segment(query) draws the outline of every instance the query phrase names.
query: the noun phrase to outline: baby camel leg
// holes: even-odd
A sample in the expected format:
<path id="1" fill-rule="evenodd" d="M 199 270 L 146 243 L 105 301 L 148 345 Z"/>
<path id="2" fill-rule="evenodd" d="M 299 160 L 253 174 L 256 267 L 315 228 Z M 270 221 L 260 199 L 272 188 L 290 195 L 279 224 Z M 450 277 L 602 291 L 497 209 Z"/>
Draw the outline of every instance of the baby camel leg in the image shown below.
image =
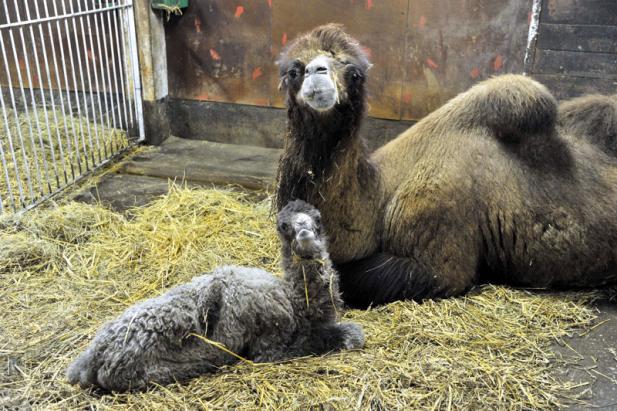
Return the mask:
<path id="1" fill-rule="evenodd" d="M 275 362 L 312 355 L 319 355 L 331 352 L 349 349 L 358 349 L 364 346 L 365 337 L 362 327 L 355 323 L 343 322 L 345 323 L 335 323 L 312 326 L 307 332 L 300 335 L 290 344 L 282 346 L 268 346 L 255 355 L 255 362 Z"/>

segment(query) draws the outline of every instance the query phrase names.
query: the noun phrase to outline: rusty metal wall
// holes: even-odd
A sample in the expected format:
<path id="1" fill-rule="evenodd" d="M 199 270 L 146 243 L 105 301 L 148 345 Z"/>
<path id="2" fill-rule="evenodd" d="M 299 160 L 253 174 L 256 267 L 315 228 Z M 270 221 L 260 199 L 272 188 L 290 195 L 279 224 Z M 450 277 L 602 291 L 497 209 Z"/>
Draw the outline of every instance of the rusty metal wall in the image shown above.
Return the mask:
<path id="1" fill-rule="evenodd" d="M 420 118 L 475 82 L 502 72 L 522 72 L 531 5 L 530 0 L 243 0 L 193 0 L 182 17 L 171 20 L 166 27 L 170 96 L 181 99 L 224 102 L 276 107 L 282 107 L 282 99 L 277 89 L 278 75 L 274 62 L 283 46 L 298 34 L 326 22 L 340 22 L 366 47 L 375 66 L 370 70 L 370 116 L 395 120 Z"/>

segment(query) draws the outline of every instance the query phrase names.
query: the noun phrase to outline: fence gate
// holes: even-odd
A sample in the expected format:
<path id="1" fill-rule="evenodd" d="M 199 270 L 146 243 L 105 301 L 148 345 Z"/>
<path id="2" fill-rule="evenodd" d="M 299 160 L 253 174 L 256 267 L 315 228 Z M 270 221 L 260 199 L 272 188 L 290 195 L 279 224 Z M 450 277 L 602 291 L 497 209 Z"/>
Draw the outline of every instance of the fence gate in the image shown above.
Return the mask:
<path id="1" fill-rule="evenodd" d="M 2 175 L 0 179 L 0 214 L 30 208 L 92 171 L 143 138 L 143 117 L 132 0 L 0 0 L 0 156 Z"/>

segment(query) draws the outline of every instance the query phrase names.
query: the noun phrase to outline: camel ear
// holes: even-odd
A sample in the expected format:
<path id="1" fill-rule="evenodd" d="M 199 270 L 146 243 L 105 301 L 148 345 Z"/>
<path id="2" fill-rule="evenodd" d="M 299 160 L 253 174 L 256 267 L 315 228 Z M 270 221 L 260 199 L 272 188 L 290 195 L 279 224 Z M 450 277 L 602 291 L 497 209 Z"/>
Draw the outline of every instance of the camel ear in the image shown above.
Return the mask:
<path id="1" fill-rule="evenodd" d="M 282 77 L 278 85 L 278 91 L 281 91 L 282 89 L 287 87 L 287 77 L 285 76 L 283 77 Z"/>

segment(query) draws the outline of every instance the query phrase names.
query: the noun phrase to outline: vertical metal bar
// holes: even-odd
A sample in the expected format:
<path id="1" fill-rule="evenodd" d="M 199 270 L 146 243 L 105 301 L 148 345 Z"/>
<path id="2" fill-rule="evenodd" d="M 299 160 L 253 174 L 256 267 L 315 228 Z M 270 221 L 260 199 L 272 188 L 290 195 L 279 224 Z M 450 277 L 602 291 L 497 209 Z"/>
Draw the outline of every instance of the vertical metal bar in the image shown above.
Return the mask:
<path id="1" fill-rule="evenodd" d="M 30 64 L 28 56 L 28 51 L 23 31 L 23 27 L 19 27 L 19 34 L 21 41 L 24 60 L 24 64 L 26 71 L 26 77 L 28 81 L 28 85 L 30 92 L 31 102 L 37 134 L 39 138 L 39 143 L 41 150 L 41 158 L 45 174 L 46 181 L 45 181 L 49 194 L 52 191 L 51 182 L 44 144 L 42 137 L 41 128 L 38 110 L 36 104 L 35 94 L 34 90 L 32 77 L 30 69 Z M 31 124 L 32 120 L 28 112 L 24 93 L 24 106 L 26 109 L 26 116 L 28 120 L 31 134 L 32 132 L 32 128 Z M 18 0 L 14 0 L 14 5 L 18 21 L 21 21 L 18 3 Z M 13 49 L 16 62 L 18 65 L 17 51 Z M 45 193 L 42 189 L 41 195 L 45 195 Z M 34 150 L 34 138 L 32 135 Z"/>
<path id="2" fill-rule="evenodd" d="M 83 155 L 83 159 L 85 162 L 85 167 L 87 170 L 87 154 L 85 150 L 85 145 L 83 131 L 79 120 L 79 136 L 76 130 L 75 121 L 73 114 L 73 110 L 71 94 L 65 55 L 62 32 L 59 19 L 56 22 L 56 28 L 60 50 L 60 57 L 64 82 L 67 96 L 68 109 L 70 117 L 71 128 L 73 133 L 75 148 L 76 160 L 79 174 L 82 174 L 82 155 L 80 152 L 80 140 L 84 148 Z M 77 84 L 74 71 L 74 66 L 71 48 L 69 43 L 69 53 L 74 90 L 76 97 L 76 104 L 79 113 L 78 98 L 78 93 Z M 67 22 L 65 19 L 64 24 L 67 41 L 69 40 L 69 31 Z M 57 1 L 53 1 L 54 15 L 58 17 Z M 67 116 L 64 110 L 64 104 L 62 104 L 64 120 L 66 125 Z M 47 1 L 43 2 L 47 15 L 49 12 L 47 5 Z M 58 79 L 58 72 L 56 72 L 57 77 Z M 57 83 L 60 84 L 59 78 Z"/>
<path id="3" fill-rule="evenodd" d="M 110 39 L 112 62 L 114 85 L 114 109 L 112 113 L 115 119 L 117 113 L 117 121 L 116 125 L 119 129 L 123 129 L 123 124 L 121 104 L 120 97 L 119 75 L 117 73 L 118 69 L 116 61 L 116 54 L 114 49 L 117 49 L 117 42 L 114 48 L 113 35 Z M 113 32 L 111 16 L 112 11 L 108 11 L 107 15 L 108 29 Z"/>
<path id="4" fill-rule="evenodd" d="M 36 73 L 38 81 L 42 107 L 44 114 L 45 125 L 48 133 L 48 141 L 52 162 L 53 170 L 57 188 L 61 187 L 60 179 L 58 175 L 58 170 L 52 132 L 49 121 L 43 78 L 41 74 L 40 63 L 32 24 L 30 24 L 29 29 L 30 39 L 34 56 Z M 41 28 L 39 24 L 38 28 L 41 35 L 42 46 L 45 62 L 47 64 L 47 58 Z M 25 6 L 26 19 L 30 22 L 31 16 L 27 0 L 24 2 Z M 39 138 L 41 145 L 41 149 L 44 153 L 43 134 L 39 128 Z M 34 104 L 34 109 L 36 111 L 37 121 L 39 118 L 39 112 L 38 107 Z M 34 101 L 34 85 L 31 81 L 31 91 Z M 66 181 L 66 169 L 64 169 L 65 183 Z M 49 184 L 51 194 L 51 183 L 49 180 L 47 183 Z M 63 151 L 60 145 L 59 150 Z"/>
<path id="5" fill-rule="evenodd" d="M 73 34 L 76 48 L 76 56 L 81 83 L 82 91 L 82 96 L 85 107 L 86 126 L 88 139 L 90 148 L 90 152 L 86 147 L 86 141 L 82 119 L 79 95 L 79 89 L 77 85 L 73 55 L 71 44 L 69 42 L 69 53 L 71 64 L 71 70 L 73 74 L 73 78 L 75 89 L 79 126 L 82 133 L 82 143 L 84 155 L 87 160 L 87 153 L 89 153 L 93 169 L 96 163 L 96 162 L 92 148 L 92 138 L 90 128 L 88 111 L 87 106 L 85 82 L 84 80 L 82 66 L 79 51 L 79 43 L 76 24 L 75 17 L 72 17 Z M 66 13 L 65 0 L 61 0 L 64 15 Z M 69 31 L 67 19 L 65 22 L 65 28 L 68 36 Z M 70 3 L 71 13 L 73 13 L 73 9 L 72 0 L 69 0 Z M 88 163 L 86 159 L 86 169 L 89 170 Z"/>
<path id="6" fill-rule="evenodd" d="M 95 27 L 95 32 L 97 40 L 97 45 L 98 67 L 100 71 L 101 81 L 101 87 L 99 90 L 99 96 L 102 91 L 103 93 L 104 99 L 103 99 L 105 110 L 106 121 L 104 123 L 104 116 L 102 110 L 100 114 L 103 133 L 102 132 L 103 140 L 103 146 L 107 157 L 107 148 L 109 145 L 109 150 L 110 154 L 114 153 L 113 142 L 113 137 L 114 133 L 110 126 L 108 107 L 108 93 L 107 89 L 109 82 L 106 83 L 105 72 L 103 63 L 105 60 L 104 55 L 101 49 L 101 38 L 106 35 L 99 28 L 99 21 L 98 17 L 103 13 L 101 11 L 93 16 Z M 106 48 L 102 49 L 106 51 Z M 98 81 L 97 83 L 97 89 L 98 87 Z"/>
<path id="7" fill-rule="evenodd" d="M 1 84 L 0 86 L 0 104 L 2 111 L 5 126 L 10 149 L 13 161 L 17 183 L 21 201 L 24 202 L 23 189 L 22 191 L 21 180 L 19 174 L 19 169 L 16 156 L 14 150 L 11 131 L 10 130 Z M 8 167 L 5 156 L 2 139 L 0 142 L 0 154 L 3 168 L 11 205 L 14 211 L 16 210 L 15 200 L 12 188 Z M 4 42 L 3 41 L 0 29 L 0 42 Z M 11 83 L 9 79 L 8 86 L 11 89 Z"/>
<path id="8" fill-rule="evenodd" d="M 124 120 L 125 118 L 124 130 L 128 130 L 129 126 L 128 113 L 127 109 L 126 96 L 125 84 L 124 73 L 124 65 L 119 70 L 120 82 L 120 86 L 122 90 L 122 104 L 124 111 Z M 114 29 L 113 29 L 116 42 L 116 46 L 118 59 L 119 63 L 123 61 L 122 56 L 122 48 L 123 46 L 120 41 L 120 37 L 118 33 L 121 29 L 118 24 L 118 20 L 116 10 L 112 11 L 114 24 Z"/>
<path id="9" fill-rule="evenodd" d="M 42 23 L 38 25 L 39 36 L 41 43 L 41 47 L 43 55 L 43 59 L 47 80 L 51 106 L 52 116 L 54 121 L 56 138 L 58 143 L 58 147 L 60 159 L 64 176 L 64 184 L 68 183 L 69 179 L 66 164 L 66 156 L 64 150 L 64 146 L 60 135 L 58 118 L 55 103 L 54 88 L 51 78 L 49 60 L 47 54 L 47 49 L 43 32 Z M 41 18 L 38 1 L 34 1 L 35 11 L 37 20 Z M 49 128 L 49 123 L 47 123 L 50 133 L 49 137 L 51 142 L 53 139 L 51 130 Z M 41 92 L 43 92 L 43 80 L 40 78 L 41 86 Z M 26 8 L 29 18 L 29 9 L 26 1 Z M 46 121 L 48 121 L 48 113 L 45 107 L 46 117 Z M 43 94 L 43 100 L 45 105 L 45 99 Z M 50 41 L 52 40 L 52 36 L 50 34 Z"/>
<path id="10" fill-rule="evenodd" d="M 133 83 L 134 87 L 133 91 L 135 114 L 139 129 L 139 133 L 138 142 L 143 142 L 145 139 L 145 135 L 143 115 L 142 96 L 142 92 L 138 61 L 138 56 L 136 40 L 135 21 L 133 7 L 133 0 L 129 0 L 129 7 L 126 11 L 127 15 L 129 34 L 128 34 L 130 46 L 131 63 L 133 70 Z"/>
<path id="11" fill-rule="evenodd" d="M 6 52 L 1 31 L 0 33 L 0 40 L 2 48 L 3 57 L 5 62 L 5 68 L 7 75 L 9 87 L 8 87 L 11 99 L 13 109 L 13 113 L 17 127 L 18 134 L 22 151 L 22 155 L 24 162 L 24 169 L 31 199 L 35 198 L 30 173 L 30 162 L 25 151 L 26 146 L 24 143 L 19 120 L 19 115 L 13 90 L 8 60 L 6 56 Z M 15 41 L 12 29 L 9 29 L 9 37 L 10 41 L 21 93 L 26 114 L 29 117 L 27 101 L 23 87 L 23 82 L 18 57 L 17 57 Z M 42 180 L 39 167 L 36 146 L 34 139 L 30 122 L 28 122 L 30 136 L 35 164 L 37 173 L 39 190 L 43 194 Z M 9 15 L 7 3 L 4 0 L 4 6 L 7 19 Z"/>
<path id="12" fill-rule="evenodd" d="M 101 147 L 100 140 L 103 140 L 103 148 L 104 158 L 108 158 L 107 150 L 104 139 L 104 132 L 103 118 L 100 95 L 101 91 L 98 74 L 97 65 L 100 61 L 100 56 L 96 54 L 92 38 L 91 16 L 89 14 L 85 16 L 89 40 L 91 61 L 93 68 L 96 91 L 96 95 L 100 118 L 96 120 L 96 108 L 93 101 L 92 103 L 93 107 L 93 115 L 95 127 L 97 127 L 97 124 L 101 125 L 100 129 L 100 133 L 97 134 L 97 142 L 100 158 L 101 152 Z M 97 42 L 99 41 L 97 36 Z M 92 99 L 95 96 L 91 96 Z"/>
<path id="13" fill-rule="evenodd" d="M 62 115 L 66 141 L 67 141 L 67 148 L 68 152 L 67 156 L 72 180 L 75 180 L 75 165 L 79 160 L 74 158 L 74 152 L 72 148 L 71 136 L 69 132 L 64 104 L 64 100 L 60 78 L 59 69 L 53 31 L 51 22 L 49 20 L 46 24 L 51 48 L 51 53 L 57 88 L 57 92 L 60 102 L 60 108 Z M 57 112 L 55 105 L 55 100 L 53 92 L 53 87 L 48 68 L 48 81 L 51 95 L 52 109 L 54 116 L 54 120 L 56 124 L 57 136 L 60 141 L 60 134 L 58 125 Z M 43 1 L 45 17 L 49 19 L 49 10 L 47 5 L 47 1 Z M 38 3 L 36 0 L 35 3 L 37 18 L 40 18 L 40 13 Z M 59 35 L 58 40 L 61 44 L 62 40 Z M 65 176 L 67 179 L 67 184 L 69 179 Z M 64 161 L 64 153 L 63 156 L 63 163 Z M 67 90 L 68 88 L 68 81 L 67 83 Z"/>
<path id="14" fill-rule="evenodd" d="M 24 163 L 24 172 L 29 192 L 30 198 L 35 198 L 30 172 L 30 163 L 25 151 L 25 145 L 19 119 L 14 92 L 13 91 L 11 74 L 9 68 L 9 64 L 3 38 L 2 31 L 0 31 L 0 45 L 4 62 L 5 70 L 7 75 L 8 87 L 10 97 L 18 136 Z M 17 179 L 20 190 L 20 199 L 24 205 L 25 203 L 25 199 L 21 185 L 21 177 L 17 173 Z M 23 92 L 23 83 L 21 80 L 21 76 L 18 64 L 16 70 L 18 74 L 20 87 L 24 96 L 24 104 L 25 102 L 25 95 Z M 11 148 L 15 165 L 17 171 L 17 160 L 15 156 L 13 146 Z M 14 39 L 12 39 L 12 31 L 9 30 L 12 46 L 14 52 Z M 40 175 L 40 171 L 37 167 L 39 178 L 39 189 L 42 190 Z M 5 111 L 5 122 L 8 130 L 9 125 Z M 33 147 L 35 147 L 34 143 L 32 140 Z"/>
<path id="15" fill-rule="evenodd" d="M 110 59 L 110 55 L 106 52 L 110 51 L 107 44 L 107 36 L 111 27 L 109 16 L 109 12 L 101 13 L 101 27 L 104 28 L 105 24 L 103 14 L 107 15 L 107 32 L 104 33 L 103 38 L 103 48 L 105 51 L 105 60 L 107 63 L 107 70 L 105 70 L 107 74 L 107 87 L 108 89 L 106 95 L 109 94 L 109 101 L 110 105 L 107 109 L 107 119 L 110 125 L 112 136 L 111 142 L 114 152 L 120 149 L 118 142 L 116 140 L 116 122 L 115 99 L 114 94 L 116 81 L 115 64 L 114 54 L 112 50 L 111 55 L 111 66 L 109 63 Z M 111 123 L 109 121 L 111 116 Z"/>
<path id="16" fill-rule="evenodd" d="M 88 127 L 93 126 L 94 130 L 94 135 L 97 146 L 98 159 L 99 163 L 102 161 L 99 138 L 98 127 L 95 117 L 96 117 L 96 111 L 90 71 L 90 65 L 89 63 L 90 59 L 88 47 L 86 41 L 86 31 L 84 27 L 84 16 L 79 17 L 79 21 L 82 37 L 83 53 L 87 83 L 90 94 L 89 104 L 86 105 L 86 117 L 88 121 Z M 77 11 L 81 13 L 81 1 L 77 0 Z M 90 121 L 90 107 L 92 107 L 92 121 Z M 90 139 L 91 149 L 94 150 L 93 141 Z M 71 13 L 74 12 L 71 1 Z M 85 95 L 86 91 L 84 87 L 84 100 L 86 100 Z"/>
<path id="17" fill-rule="evenodd" d="M 127 48 L 128 48 L 125 32 L 127 23 L 125 10 L 117 10 L 117 12 L 120 16 L 119 20 L 120 22 L 120 32 L 122 47 L 122 60 L 125 64 L 123 66 L 126 79 L 124 86 L 124 90 L 126 94 L 128 103 L 128 113 L 129 123 L 126 127 L 132 127 L 133 123 L 133 112 L 131 108 L 130 99 L 131 88 L 130 83 L 131 69 L 128 65 L 131 63 Z"/>

